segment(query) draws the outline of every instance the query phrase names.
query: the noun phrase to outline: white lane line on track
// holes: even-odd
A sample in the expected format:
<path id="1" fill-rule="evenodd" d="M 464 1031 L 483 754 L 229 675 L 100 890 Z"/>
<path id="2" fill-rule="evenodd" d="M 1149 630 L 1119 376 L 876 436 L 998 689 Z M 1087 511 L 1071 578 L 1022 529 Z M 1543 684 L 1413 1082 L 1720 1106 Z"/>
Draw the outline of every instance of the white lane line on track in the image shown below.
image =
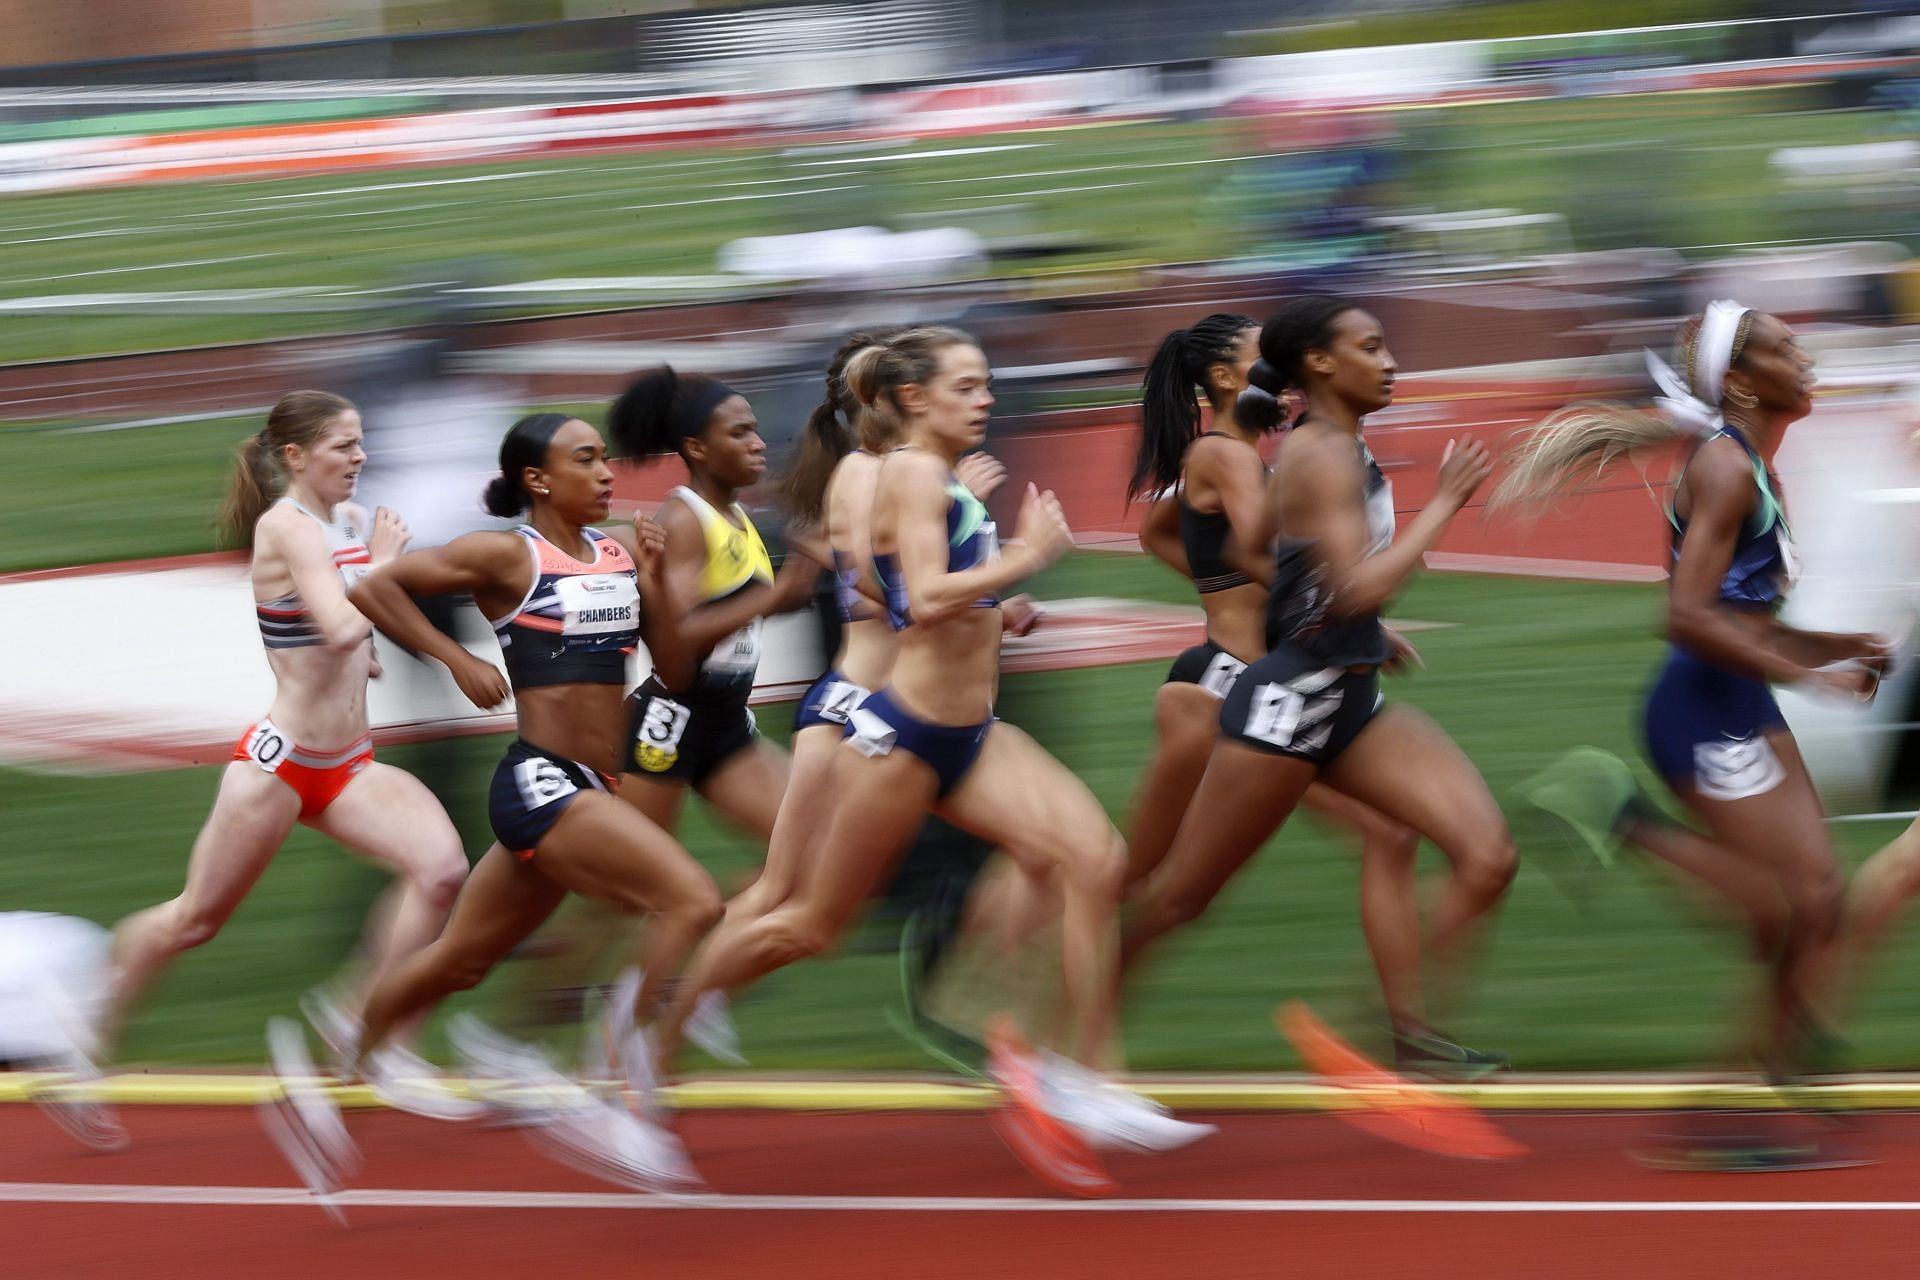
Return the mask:
<path id="1" fill-rule="evenodd" d="M 372 1189 L 343 1191 L 328 1199 L 341 1207 L 685 1211 L 979 1213 L 1501 1214 L 1690 1213 L 1920 1213 L 1920 1201 L 1720 1200 L 1577 1200 L 1139 1199 L 1077 1200 L 1013 1197 L 732 1195 L 712 1194 L 662 1195 L 610 1192 L 459 1191 Z M 0 1202 L 34 1203 L 264 1207 L 313 1206 L 317 1197 L 301 1188 L 42 1183 L 0 1183 Z"/>

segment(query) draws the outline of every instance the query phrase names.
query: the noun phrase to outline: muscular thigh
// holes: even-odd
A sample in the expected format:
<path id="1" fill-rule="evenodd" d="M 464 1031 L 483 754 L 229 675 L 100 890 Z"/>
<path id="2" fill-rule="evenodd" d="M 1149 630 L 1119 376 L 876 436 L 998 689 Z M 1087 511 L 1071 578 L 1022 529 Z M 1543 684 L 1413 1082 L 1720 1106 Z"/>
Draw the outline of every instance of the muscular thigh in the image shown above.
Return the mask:
<path id="1" fill-rule="evenodd" d="M 426 786 L 406 771 L 375 761 L 355 777 L 326 809 L 309 821 L 309 826 L 358 851 L 393 866 L 407 867 L 424 864 L 459 851 L 459 835 L 438 800 Z"/>
<path id="2" fill-rule="evenodd" d="M 531 860 L 540 872 L 571 891 L 631 911 L 659 910 L 711 889 L 712 879 L 670 835 L 633 806 L 601 793 L 584 794 L 571 804 L 541 841 Z"/>
<path id="3" fill-rule="evenodd" d="M 1099 854 L 1119 839 L 1105 812 L 1086 784 L 1018 728 L 1003 722 L 992 727 L 972 768 L 937 806 L 942 817 L 1006 852 L 1029 868 L 1071 852 Z"/>
<path id="4" fill-rule="evenodd" d="M 1443 729 L 1418 710 L 1402 704 L 1388 704 L 1374 717 L 1342 754 L 1325 767 L 1321 779 L 1340 792 L 1433 841 L 1450 855 L 1506 834 L 1505 819 L 1477 769 Z"/>

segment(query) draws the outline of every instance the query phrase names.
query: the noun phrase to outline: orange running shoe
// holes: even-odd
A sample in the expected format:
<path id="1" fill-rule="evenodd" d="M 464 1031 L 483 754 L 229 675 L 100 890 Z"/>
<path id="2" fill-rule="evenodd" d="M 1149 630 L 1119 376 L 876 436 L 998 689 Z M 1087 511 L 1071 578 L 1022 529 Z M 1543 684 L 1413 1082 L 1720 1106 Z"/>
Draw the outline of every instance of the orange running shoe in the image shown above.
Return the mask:
<path id="1" fill-rule="evenodd" d="M 1276 1024 L 1311 1070 L 1332 1084 L 1351 1091 L 1359 1107 L 1336 1112 L 1345 1120 L 1390 1142 L 1439 1154 L 1476 1159 L 1510 1159 L 1527 1153 L 1527 1148 L 1502 1132 L 1465 1101 L 1416 1085 L 1377 1064 L 1341 1038 L 1301 1001 L 1291 1001 L 1276 1012 Z"/>
<path id="2" fill-rule="evenodd" d="M 1003 1102 L 990 1113 L 995 1129 L 1014 1155 L 1037 1177 L 1061 1193 L 1084 1198 L 1109 1196 L 1118 1188 L 1081 1137 L 1046 1109 L 1039 1060 L 1005 1015 L 995 1018 L 988 1028 L 988 1074 L 1003 1089 Z"/>

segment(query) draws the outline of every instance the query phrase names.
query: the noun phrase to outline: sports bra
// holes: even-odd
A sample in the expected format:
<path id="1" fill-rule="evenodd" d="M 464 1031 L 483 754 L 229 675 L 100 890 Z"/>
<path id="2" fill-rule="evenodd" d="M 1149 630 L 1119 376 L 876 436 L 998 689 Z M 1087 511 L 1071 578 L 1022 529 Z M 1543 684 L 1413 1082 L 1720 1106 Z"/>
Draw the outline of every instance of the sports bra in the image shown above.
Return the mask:
<path id="1" fill-rule="evenodd" d="M 268 650 L 287 649 L 323 645 L 328 643 L 296 589 L 277 599 L 256 603 L 256 617 L 264 645 Z M 364 575 L 371 563 L 370 553 L 359 532 L 348 518 L 329 522 L 290 497 L 282 497 L 278 501 L 295 509 L 321 525 L 329 544 L 334 564 L 348 586 Z M 335 510 L 340 513 L 346 510 L 344 503 Z"/>
<path id="2" fill-rule="evenodd" d="M 1782 604 L 1798 572 L 1797 560 L 1783 505 L 1777 495 L 1777 486 L 1763 459 L 1736 427 L 1724 426 L 1706 439 L 1727 436 L 1735 440 L 1749 457 L 1761 499 L 1753 515 L 1741 530 L 1730 565 L 1719 587 L 1719 602 L 1744 610 L 1777 610 Z M 1673 530 L 1670 545 L 1671 561 L 1677 564 L 1688 521 L 1678 516 L 1670 500 L 1666 511 Z"/>
<path id="3" fill-rule="evenodd" d="M 946 515 L 948 550 L 947 573 L 961 572 L 998 559 L 999 547 L 996 523 L 990 519 L 983 503 L 950 471 L 945 490 L 950 501 Z M 876 552 L 873 561 L 883 589 L 889 621 L 895 631 L 912 625 L 907 587 L 897 553 Z M 999 596 L 990 594 L 972 601 L 971 608 L 999 608 Z"/>
<path id="4" fill-rule="evenodd" d="M 860 571 L 850 555 L 835 549 L 832 553 L 834 569 L 834 599 L 839 620 L 844 626 L 859 619 L 863 598 L 860 588 Z"/>
<path id="5" fill-rule="evenodd" d="M 612 537 L 593 529 L 582 530 L 596 553 L 590 562 L 582 562 L 552 544 L 529 525 L 518 526 L 513 532 L 526 539 L 535 574 L 528 592 L 514 612 L 492 623 L 501 643 L 508 678 L 515 689 L 579 683 L 625 685 L 626 657 L 636 649 L 640 628 L 640 602 L 635 565 L 627 549 Z"/>
<path id="6" fill-rule="evenodd" d="M 1175 486 L 1180 535 L 1193 582 L 1199 593 L 1207 594 L 1247 584 L 1252 580 L 1228 561 L 1223 554 L 1232 530 L 1226 510 L 1208 513 L 1197 512 L 1185 499 L 1185 484 Z M 1233 439 L 1222 432 L 1208 431 L 1200 435 Z"/>
<path id="7" fill-rule="evenodd" d="M 775 578 L 770 556 L 746 510 L 738 503 L 730 505 L 731 521 L 688 486 L 678 486 L 669 495 L 682 501 L 698 518 L 705 542 L 706 560 L 702 575 L 700 604 L 725 599 L 754 584 L 771 584 Z M 758 617 L 719 641 L 699 663 L 690 690 L 735 692 L 752 686 L 757 671 L 764 619 Z"/>

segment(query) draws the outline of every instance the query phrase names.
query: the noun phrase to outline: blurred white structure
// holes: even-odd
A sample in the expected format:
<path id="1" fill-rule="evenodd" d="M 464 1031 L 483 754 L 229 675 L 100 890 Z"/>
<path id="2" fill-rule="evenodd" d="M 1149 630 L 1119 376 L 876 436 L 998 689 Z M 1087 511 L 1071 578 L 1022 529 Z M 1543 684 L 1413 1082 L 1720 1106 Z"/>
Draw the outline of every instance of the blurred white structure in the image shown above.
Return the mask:
<path id="1" fill-rule="evenodd" d="M 34 912 L 0 913 L 0 1060 L 18 1063 L 44 1063 L 66 1069 L 74 1052 L 92 1055 L 96 1028 L 108 995 L 110 934 L 92 922 L 68 916 Z"/>
<path id="2" fill-rule="evenodd" d="M 1871 411 L 1834 415 L 1815 414 L 1790 430 L 1776 457 L 1802 570 L 1782 617 L 1793 625 L 1825 631 L 1876 632 L 1890 639 L 1903 639 L 1903 661 L 1871 705 L 1848 703 L 1783 686 L 1776 692 L 1816 781 L 1831 808 L 1844 811 L 1872 804 L 1878 797 L 1902 735 L 1915 684 L 1913 622 L 1920 605 L 1920 452 L 1911 436 L 1920 424 L 1920 381 L 1902 393 L 1874 400 Z"/>
<path id="3" fill-rule="evenodd" d="M 806 281 L 853 286 L 894 287 L 933 283 L 966 277 L 985 269 L 989 259 L 987 246 L 980 236 L 964 228 L 942 227 L 896 233 L 874 225 L 778 236 L 748 237 L 730 242 L 718 251 L 717 270 L 739 276 L 770 281 Z"/>

